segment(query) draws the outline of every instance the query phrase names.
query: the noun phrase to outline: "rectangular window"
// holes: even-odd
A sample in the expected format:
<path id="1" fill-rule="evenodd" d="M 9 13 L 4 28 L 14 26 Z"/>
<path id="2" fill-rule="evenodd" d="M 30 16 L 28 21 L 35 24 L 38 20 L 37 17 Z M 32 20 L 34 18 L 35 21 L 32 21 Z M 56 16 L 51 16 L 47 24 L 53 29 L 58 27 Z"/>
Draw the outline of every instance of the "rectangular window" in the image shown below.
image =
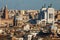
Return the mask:
<path id="1" fill-rule="evenodd" d="M 53 14 L 49 14 L 49 18 L 53 18 Z"/>

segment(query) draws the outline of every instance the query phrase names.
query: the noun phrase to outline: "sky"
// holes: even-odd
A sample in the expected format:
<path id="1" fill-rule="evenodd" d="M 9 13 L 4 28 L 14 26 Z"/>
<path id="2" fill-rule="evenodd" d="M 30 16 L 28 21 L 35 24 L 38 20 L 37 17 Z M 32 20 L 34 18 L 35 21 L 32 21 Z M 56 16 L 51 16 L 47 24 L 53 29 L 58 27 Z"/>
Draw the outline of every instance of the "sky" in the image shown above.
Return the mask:
<path id="1" fill-rule="evenodd" d="M 2 0 L 4 1 L 0 0 L 0 8 L 1 8 L 5 5 L 7 4 L 8 8 L 8 9 L 12 9 L 25 10 L 29 10 L 30 9 L 37 10 L 41 9 L 41 8 L 45 3 L 47 8 L 48 6 L 48 5 L 52 3 L 52 7 L 58 10 L 60 10 L 60 0 Z"/>

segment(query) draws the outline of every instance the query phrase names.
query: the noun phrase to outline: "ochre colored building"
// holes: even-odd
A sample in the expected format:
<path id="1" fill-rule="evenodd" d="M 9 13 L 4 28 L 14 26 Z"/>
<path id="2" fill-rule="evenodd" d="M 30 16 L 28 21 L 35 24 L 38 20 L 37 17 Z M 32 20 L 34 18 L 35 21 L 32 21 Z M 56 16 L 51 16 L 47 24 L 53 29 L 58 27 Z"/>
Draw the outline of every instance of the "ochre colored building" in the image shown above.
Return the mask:
<path id="1" fill-rule="evenodd" d="M 56 21 L 60 20 L 60 10 L 57 10 L 55 13 L 55 19 Z"/>
<path id="2" fill-rule="evenodd" d="M 13 19 L 9 19 L 8 12 L 9 14 L 7 7 L 6 5 L 3 11 L 4 15 L 3 14 L 4 18 L 0 18 L 0 24 L 1 26 L 5 26 L 9 27 L 9 25 L 13 25 Z"/>

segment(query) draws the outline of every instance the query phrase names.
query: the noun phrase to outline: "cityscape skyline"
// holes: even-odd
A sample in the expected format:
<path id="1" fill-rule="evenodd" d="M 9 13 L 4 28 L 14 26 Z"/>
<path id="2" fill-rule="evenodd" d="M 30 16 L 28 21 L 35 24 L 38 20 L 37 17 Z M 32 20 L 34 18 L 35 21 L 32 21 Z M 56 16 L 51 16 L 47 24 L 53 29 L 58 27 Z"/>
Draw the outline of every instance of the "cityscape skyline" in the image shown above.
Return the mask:
<path id="1" fill-rule="evenodd" d="M 1 6 L 0 13 L 0 40 L 60 40 L 60 9 L 58 11 L 56 8 L 59 8 L 60 8 L 60 7 L 58 6 L 55 8 L 54 7 L 51 1 L 51 4 L 49 0 L 49 2 L 47 1 L 49 3 L 47 6 L 47 3 L 43 2 L 42 4 L 42 1 L 40 6 L 40 4 L 40 0 L 39 2 L 37 1 L 36 0 L 34 1 L 35 0 L 31 1 L 28 0 L 28 2 L 23 0 L 22 2 L 22 0 L 18 2 L 15 3 L 16 0 L 14 2 L 14 3 L 10 1 L 14 1 L 13 0 L 9 1 L 11 0 L 4 1 L 6 0 L 0 0 L 1 1 L 1 5 L 0 8 Z M 20 2 L 23 3 L 25 4 L 21 4 L 20 4 Z M 59 4 L 59 3 L 57 0 L 58 4 Z M 39 3 L 35 3 L 37 2 Z M 38 4 L 39 4 L 38 6 L 37 4 Z M 57 5 L 56 3 L 55 5 Z M 21 6 L 23 5 L 23 7 Z M 10 5 L 9 3 L 10 2 Z"/>
<path id="2" fill-rule="evenodd" d="M 5 5 L 7 4 L 8 5 L 8 9 L 13 9 L 26 10 L 32 9 L 36 10 L 39 9 L 37 10 L 41 9 L 41 8 L 45 3 L 47 8 L 49 4 L 50 4 L 54 5 L 52 7 L 58 10 L 60 9 L 60 5 L 58 4 L 60 4 L 60 0 L 3 0 L 3 3 L 2 0 L 0 0 L 0 8 L 1 8 Z"/>

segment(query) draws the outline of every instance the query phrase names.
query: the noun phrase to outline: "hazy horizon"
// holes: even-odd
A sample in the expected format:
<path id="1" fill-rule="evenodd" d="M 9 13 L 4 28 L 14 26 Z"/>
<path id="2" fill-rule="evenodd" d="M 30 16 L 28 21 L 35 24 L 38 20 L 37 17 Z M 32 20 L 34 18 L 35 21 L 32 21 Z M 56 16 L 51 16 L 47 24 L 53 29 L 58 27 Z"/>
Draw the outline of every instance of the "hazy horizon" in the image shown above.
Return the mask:
<path id="1" fill-rule="evenodd" d="M 0 8 L 2 8 L 5 4 L 6 6 L 6 2 L 8 6 L 8 9 L 12 9 L 25 10 L 29 10 L 30 9 L 37 10 L 41 9 L 41 8 L 45 3 L 47 8 L 49 4 L 52 4 L 52 7 L 58 10 L 60 10 L 60 0 L 3 0 L 3 3 L 2 0 L 0 0 Z"/>

